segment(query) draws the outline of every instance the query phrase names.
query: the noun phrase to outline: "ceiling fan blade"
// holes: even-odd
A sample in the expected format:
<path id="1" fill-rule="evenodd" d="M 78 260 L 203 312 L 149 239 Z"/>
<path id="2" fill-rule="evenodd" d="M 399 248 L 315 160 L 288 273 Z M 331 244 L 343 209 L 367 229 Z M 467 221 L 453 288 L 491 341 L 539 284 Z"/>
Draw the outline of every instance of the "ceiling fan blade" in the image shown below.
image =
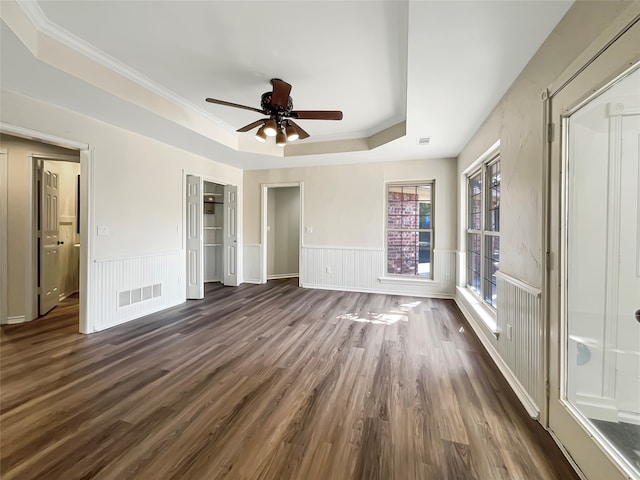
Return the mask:
<path id="1" fill-rule="evenodd" d="M 289 97 L 292 86 L 283 80 L 273 78 L 275 79 L 271 79 L 271 83 L 273 86 L 273 90 L 271 100 L 271 104 L 285 109 L 287 108 Z"/>
<path id="2" fill-rule="evenodd" d="M 252 111 L 260 113 L 266 113 L 259 109 L 252 107 L 246 106 L 234 103 L 216 99 L 210 98 L 206 98 L 207 102 L 226 106 L 243 109 Z"/>
<path id="3" fill-rule="evenodd" d="M 247 132 L 269 120 L 268 118 L 264 118 L 251 123 L 243 127 L 236 130 L 236 132 Z"/>
<path id="4" fill-rule="evenodd" d="M 288 122 L 295 128 L 298 133 L 299 137 L 299 139 L 304 139 L 309 137 L 310 135 L 296 123 L 289 119 Z"/>
<path id="5" fill-rule="evenodd" d="M 343 113 L 340 111 L 290 111 L 290 117 L 298 119 L 306 119 L 329 120 L 343 120 Z"/>

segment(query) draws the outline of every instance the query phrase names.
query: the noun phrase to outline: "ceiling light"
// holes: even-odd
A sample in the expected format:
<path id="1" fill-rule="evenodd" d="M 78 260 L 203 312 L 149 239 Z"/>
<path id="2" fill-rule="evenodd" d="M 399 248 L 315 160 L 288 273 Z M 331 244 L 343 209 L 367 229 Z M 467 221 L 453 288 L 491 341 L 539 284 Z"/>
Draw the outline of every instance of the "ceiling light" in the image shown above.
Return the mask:
<path id="1" fill-rule="evenodd" d="M 298 139 L 299 138 L 299 134 L 295 126 L 288 123 L 286 129 L 286 135 L 287 141 L 294 141 Z"/>
<path id="2" fill-rule="evenodd" d="M 276 135 L 278 131 L 278 127 L 276 121 L 272 118 L 271 117 L 264 125 L 264 132 L 267 136 L 271 137 L 276 136 Z"/>
<path id="3" fill-rule="evenodd" d="M 276 139 L 276 145 L 278 146 L 282 146 L 286 145 L 287 141 L 287 138 L 285 134 L 282 130 L 280 130 L 277 132 Z"/>
<path id="4" fill-rule="evenodd" d="M 265 132 L 265 127 L 263 124 L 263 126 L 259 128 L 255 135 L 255 139 L 261 142 L 265 142 L 267 138 L 267 136 Z"/>

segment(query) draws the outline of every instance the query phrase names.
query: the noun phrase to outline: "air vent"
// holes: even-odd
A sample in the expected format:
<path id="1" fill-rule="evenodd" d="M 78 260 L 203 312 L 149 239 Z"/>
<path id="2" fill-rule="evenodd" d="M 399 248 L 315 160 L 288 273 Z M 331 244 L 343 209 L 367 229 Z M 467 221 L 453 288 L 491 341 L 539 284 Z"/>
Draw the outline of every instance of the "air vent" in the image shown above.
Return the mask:
<path id="1" fill-rule="evenodd" d="M 120 308 L 135 304 L 156 298 L 161 296 L 161 284 L 150 285 L 124 291 L 118 292 L 118 308 Z"/>
<path id="2" fill-rule="evenodd" d="M 418 145 L 423 146 L 425 146 L 429 144 L 431 139 L 430 137 L 422 137 L 418 139 Z"/>

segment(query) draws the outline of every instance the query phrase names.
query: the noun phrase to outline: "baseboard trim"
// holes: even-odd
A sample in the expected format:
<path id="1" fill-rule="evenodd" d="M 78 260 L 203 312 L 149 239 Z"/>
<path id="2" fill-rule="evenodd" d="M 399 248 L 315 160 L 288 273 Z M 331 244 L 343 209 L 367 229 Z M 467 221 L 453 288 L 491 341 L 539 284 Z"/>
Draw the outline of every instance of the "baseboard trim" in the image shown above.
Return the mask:
<path id="1" fill-rule="evenodd" d="M 586 395 L 577 393 L 573 402 L 580 412 L 587 418 L 592 419 L 613 422 L 618 422 L 618 411 L 614 400 L 610 398 L 601 397 L 593 395 Z"/>
<path id="2" fill-rule="evenodd" d="M 26 317 L 25 315 L 22 315 L 18 316 L 11 316 L 7 317 L 6 325 L 7 324 L 16 324 L 25 323 L 27 322 Z"/>
<path id="3" fill-rule="evenodd" d="M 317 284 L 308 284 L 300 283 L 302 288 L 337 291 L 344 291 L 362 293 L 373 293 L 386 295 L 405 296 L 424 298 L 450 299 L 454 299 L 456 295 L 450 294 L 426 293 L 421 294 L 410 292 L 406 293 L 402 293 L 377 289 L 372 289 L 349 287 L 342 287 Z"/>
<path id="4" fill-rule="evenodd" d="M 75 294 L 80 292 L 78 291 L 80 290 L 75 290 L 68 293 L 64 293 L 59 295 L 59 302 L 61 302 L 70 296 Z"/>
<path id="5" fill-rule="evenodd" d="M 267 275 L 267 280 L 281 279 L 294 278 L 298 278 L 300 274 L 296 273 L 290 273 L 286 274 Z"/>
<path id="6" fill-rule="evenodd" d="M 477 337 L 501 373 L 524 407 L 531 418 L 539 420 L 540 416 L 540 411 L 533 400 L 502 358 L 494 347 L 482 332 L 482 327 L 460 299 L 455 296 L 455 302 L 465 317 Z"/>
<path id="7" fill-rule="evenodd" d="M 619 411 L 618 414 L 618 421 L 626 423 L 630 423 L 636 425 L 640 425 L 640 414 L 638 413 L 633 412 Z"/>
<path id="8" fill-rule="evenodd" d="M 185 303 L 187 299 L 183 299 L 177 302 L 166 305 L 164 304 L 148 310 L 141 314 L 129 317 L 122 318 L 112 322 L 102 325 L 98 328 L 94 328 L 92 333 L 105 330 L 122 324 L 136 320 L 161 311 L 166 310 L 171 308 Z"/>

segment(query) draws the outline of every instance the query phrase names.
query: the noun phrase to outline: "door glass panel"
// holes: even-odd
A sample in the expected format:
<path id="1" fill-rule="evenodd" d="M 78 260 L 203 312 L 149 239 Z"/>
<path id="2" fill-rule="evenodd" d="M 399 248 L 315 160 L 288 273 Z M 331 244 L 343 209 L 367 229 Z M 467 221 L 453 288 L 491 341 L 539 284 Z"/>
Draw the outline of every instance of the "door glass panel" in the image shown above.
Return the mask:
<path id="1" fill-rule="evenodd" d="M 640 70 L 636 70 L 575 112 L 567 119 L 567 208 L 566 212 L 567 238 L 565 267 L 566 289 L 565 399 L 576 409 L 583 422 L 596 429 L 600 441 L 617 453 L 621 461 L 640 475 L 640 324 L 635 314 L 640 307 L 640 146 Z"/>

